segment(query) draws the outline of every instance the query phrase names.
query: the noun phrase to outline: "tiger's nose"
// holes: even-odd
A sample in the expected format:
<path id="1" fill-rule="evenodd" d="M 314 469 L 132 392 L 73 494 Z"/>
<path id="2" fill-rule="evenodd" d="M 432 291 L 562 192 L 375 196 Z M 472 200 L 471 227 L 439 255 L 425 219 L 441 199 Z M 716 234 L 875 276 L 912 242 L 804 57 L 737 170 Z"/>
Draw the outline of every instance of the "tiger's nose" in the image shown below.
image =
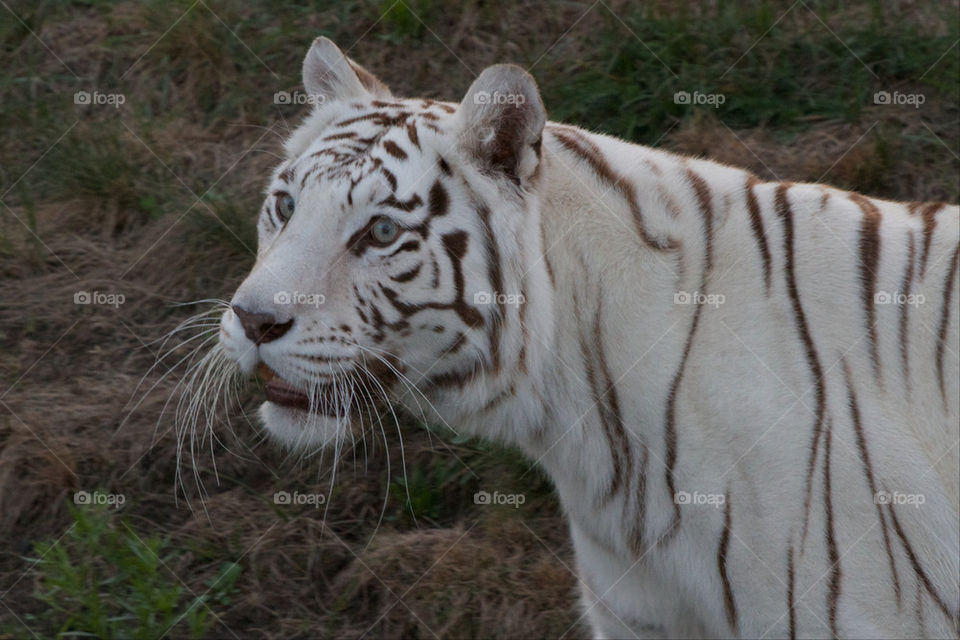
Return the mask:
<path id="1" fill-rule="evenodd" d="M 281 337 L 288 332 L 294 322 L 293 318 L 283 323 L 279 323 L 273 315 L 268 313 L 256 313 L 250 312 L 237 305 L 232 305 L 232 309 L 239 320 L 247 337 L 257 345 L 273 341 Z"/>

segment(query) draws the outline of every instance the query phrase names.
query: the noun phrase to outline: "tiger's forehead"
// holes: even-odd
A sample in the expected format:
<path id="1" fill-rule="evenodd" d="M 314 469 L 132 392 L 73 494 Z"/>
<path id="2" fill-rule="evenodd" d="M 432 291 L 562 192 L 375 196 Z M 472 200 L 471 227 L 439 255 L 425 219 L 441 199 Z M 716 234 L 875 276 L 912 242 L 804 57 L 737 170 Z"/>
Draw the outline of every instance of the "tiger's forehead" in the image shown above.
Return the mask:
<path id="1" fill-rule="evenodd" d="M 277 179 L 301 191 L 318 182 L 331 180 L 346 181 L 355 186 L 368 177 L 377 175 L 392 194 L 403 188 L 398 183 L 398 175 L 402 175 L 407 166 L 422 166 L 417 157 L 425 155 L 425 140 L 448 133 L 453 115 L 456 110 L 455 105 L 424 99 L 406 99 L 386 101 L 353 102 L 341 107 L 340 111 L 318 134 L 303 153 L 278 168 Z M 438 160 L 433 152 L 428 160 L 431 165 Z"/>

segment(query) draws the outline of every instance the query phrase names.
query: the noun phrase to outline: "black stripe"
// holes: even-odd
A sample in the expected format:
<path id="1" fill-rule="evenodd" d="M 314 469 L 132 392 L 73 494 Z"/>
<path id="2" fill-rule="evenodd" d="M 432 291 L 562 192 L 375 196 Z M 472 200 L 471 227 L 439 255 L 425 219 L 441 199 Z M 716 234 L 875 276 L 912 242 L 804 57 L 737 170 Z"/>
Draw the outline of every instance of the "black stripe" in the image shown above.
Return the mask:
<path id="1" fill-rule="evenodd" d="M 952 622 L 955 629 L 960 618 L 960 604 L 956 612 L 951 612 L 944 600 L 940 597 L 920 563 L 913 548 L 899 522 L 892 504 L 888 503 L 887 507 L 894 529 L 902 544 L 916 576 L 944 615 Z"/>
<path id="2" fill-rule="evenodd" d="M 598 295 L 597 309 L 594 316 L 593 335 L 594 340 L 593 349 L 596 356 L 599 372 L 603 380 L 603 393 L 604 421 L 608 423 L 612 438 L 612 451 L 613 455 L 620 458 L 628 494 L 624 501 L 629 502 L 630 479 L 633 475 L 632 460 L 632 454 L 621 411 L 619 399 L 616 387 L 611 375 L 606 359 L 602 332 L 603 290 L 601 284 Z"/>
<path id="3" fill-rule="evenodd" d="M 401 283 L 408 282 L 414 279 L 419 273 L 422 267 L 422 262 L 411 269 L 395 276 L 390 276 L 391 280 Z"/>
<path id="4" fill-rule="evenodd" d="M 597 146 L 584 135 L 577 130 L 572 128 L 553 125 L 548 128 L 563 147 L 575 154 L 590 165 L 596 176 L 615 189 L 627 203 L 633 216 L 638 235 L 647 246 L 659 250 L 673 250 L 679 245 L 675 240 L 668 238 L 655 238 L 648 233 L 643 218 L 642 212 L 637 201 L 635 188 L 632 182 L 614 171 Z"/>
<path id="5" fill-rule="evenodd" d="M 759 204 L 753 189 L 755 185 L 759 183 L 759 179 L 751 173 L 747 179 L 745 190 L 746 201 L 751 223 L 751 229 L 756 240 L 762 261 L 765 287 L 766 292 L 769 296 L 771 285 L 771 257 L 766 238 L 763 221 L 761 216 Z"/>
<path id="6" fill-rule="evenodd" d="M 944 407 L 946 410 L 947 404 L 943 367 L 944 352 L 951 314 L 951 303 L 954 283 L 960 260 L 960 245 L 958 245 L 954 252 L 945 281 L 943 297 L 942 296 L 941 318 L 937 341 L 936 358 L 936 369 Z"/>
<path id="7" fill-rule="evenodd" d="M 921 257 L 920 278 L 924 277 L 928 261 L 929 251 L 936 225 L 936 214 L 947 205 L 939 201 L 933 203 L 927 203 L 922 209 L 920 214 L 923 222 L 923 245 Z"/>
<path id="8" fill-rule="evenodd" d="M 485 204 L 477 204 L 477 212 L 482 222 L 486 252 L 487 275 L 491 285 L 495 302 L 489 328 L 491 365 L 494 372 L 498 371 L 500 367 L 500 343 L 502 326 L 505 315 L 503 297 L 505 293 L 504 288 L 500 254 L 490 222 L 490 210 Z"/>
<path id="9" fill-rule="evenodd" d="M 804 506 L 804 520 L 802 540 L 806 538 L 813 475 L 823 427 L 826 395 L 822 367 L 811 336 L 796 282 L 794 248 L 794 232 L 792 211 L 787 196 L 791 183 L 782 183 L 776 188 L 775 205 L 778 217 L 783 221 L 785 265 L 785 276 L 788 294 L 792 303 L 797 330 L 804 347 L 805 356 L 812 375 L 815 388 L 816 407 L 813 439 L 808 460 L 805 501 Z"/>
<path id="10" fill-rule="evenodd" d="M 866 328 L 869 336 L 870 350 L 876 382 L 882 387 L 882 380 L 875 313 L 876 309 L 875 297 L 880 248 L 880 238 L 879 231 L 882 218 L 879 210 L 874 203 L 859 194 L 851 193 L 848 198 L 857 205 L 863 213 L 863 217 L 859 247 L 860 259 L 861 299 L 864 308 Z"/>
<path id="11" fill-rule="evenodd" d="M 880 523 L 886 552 L 898 605 L 901 601 L 901 590 L 887 524 L 877 497 L 878 493 L 861 418 L 857 397 L 855 392 L 849 367 L 845 360 L 842 360 L 842 366 L 847 392 L 848 403 L 851 413 L 851 418 L 864 474 L 867 479 Z"/>
<path id="12" fill-rule="evenodd" d="M 914 233 L 910 231 L 908 237 L 908 255 L 901 287 L 901 292 L 904 297 L 904 303 L 900 305 L 900 316 L 899 331 L 902 366 L 902 375 L 906 392 L 910 395 L 909 352 L 909 324 L 908 317 L 909 305 L 907 301 L 912 289 L 915 267 L 915 248 Z"/>
<path id="13" fill-rule="evenodd" d="M 738 627 L 738 615 L 731 585 L 727 572 L 727 557 L 731 532 L 731 506 L 730 493 L 728 489 L 725 501 L 724 519 L 723 528 L 718 546 L 717 557 L 717 564 L 723 588 L 723 594 L 724 606 L 728 623 L 736 635 Z"/>
<path id="14" fill-rule="evenodd" d="M 840 558 L 836 543 L 833 515 L 832 489 L 831 482 L 831 464 L 832 430 L 828 424 L 825 439 L 824 484 L 825 537 L 830 567 L 830 579 L 826 602 L 832 638 L 839 638 L 837 626 L 838 601 L 840 593 L 841 575 Z"/>
<path id="15" fill-rule="evenodd" d="M 790 640 L 796 640 L 796 620 L 794 598 L 794 586 L 795 582 L 794 565 L 794 556 L 792 542 L 788 547 L 787 569 L 788 573 L 787 599 L 788 603 L 789 627 L 789 634 Z"/>
<path id="16" fill-rule="evenodd" d="M 430 217 L 443 216 L 447 214 L 449 207 L 449 197 L 446 189 L 438 179 L 435 181 L 428 194 L 428 209 Z"/>

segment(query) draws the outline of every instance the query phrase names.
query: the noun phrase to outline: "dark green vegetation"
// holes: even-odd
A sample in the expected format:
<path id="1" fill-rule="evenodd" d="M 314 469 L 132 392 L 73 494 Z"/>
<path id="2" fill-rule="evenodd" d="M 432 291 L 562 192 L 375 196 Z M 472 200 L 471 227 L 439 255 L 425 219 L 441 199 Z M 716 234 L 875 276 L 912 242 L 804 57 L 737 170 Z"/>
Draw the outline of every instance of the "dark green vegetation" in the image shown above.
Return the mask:
<path id="1" fill-rule="evenodd" d="M 208 443 L 185 468 L 185 491 L 175 503 L 176 443 L 169 414 L 157 419 L 183 368 L 150 372 L 162 336 L 198 308 L 171 304 L 229 295 L 252 261 L 259 194 L 281 140 L 306 107 L 274 103 L 274 92 L 298 90 L 301 59 L 314 36 L 327 35 L 401 94 L 456 100 L 485 65 L 508 60 L 532 68 L 551 116 L 649 144 L 749 167 L 764 178 L 819 180 L 889 198 L 957 200 L 960 51 L 957 2 L 606 2 L 338 2 L 304 3 L 190 1 L 94 2 L 11 2 L 0 11 L 0 424 L 0 637 L 155 636 L 169 628 L 172 637 L 533 637 L 577 637 L 570 542 L 548 483 L 517 453 L 403 422 L 406 474 L 401 473 L 400 438 L 390 421 L 384 441 L 347 453 L 330 488 L 331 460 L 293 461 L 263 442 L 249 415 L 258 401 L 255 387 L 241 393 L 241 404 L 218 430 L 216 481 Z M 98 487 L 127 499 L 119 509 L 72 505 L 74 492 Z M 526 494 L 520 508 L 473 504 L 478 490 Z M 123 294 L 120 307 L 73 304 L 77 291 Z M 273 503 L 277 491 L 324 496 L 323 506 Z M 718 107 L 675 103 L 677 92 L 724 96 Z M 923 98 L 923 104 L 874 104 L 877 91 Z M 98 95 L 121 104 L 76 104 L 79 90 Z M 191 475 L 195 467 L 207 491 L 202 501 Z M 171 364 L 202 341 L 178 346 Z"/>

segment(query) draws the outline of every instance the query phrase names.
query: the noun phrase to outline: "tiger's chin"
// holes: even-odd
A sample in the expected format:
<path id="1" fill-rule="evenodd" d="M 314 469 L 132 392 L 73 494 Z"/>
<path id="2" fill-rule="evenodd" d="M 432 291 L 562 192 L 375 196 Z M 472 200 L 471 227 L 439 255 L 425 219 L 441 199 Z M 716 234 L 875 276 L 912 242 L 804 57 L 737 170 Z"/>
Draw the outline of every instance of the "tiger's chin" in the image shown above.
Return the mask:
<path id="1" fill-rule="evenodd" d="M 334 445 L 352 429 L 354 421 L 352 415 L 325 415 L 295 407 L 281 405 L 267 400 L 259 408 L 259 415 L 266 431 L 273 440 L 287 448 L 307 452 Z"/>
<path id="2" fill-rule="evenodd" d="M 275 441 L 291 449 L 306 451 L 316 450 L 336 443 L 352 429 L 354 421 L 353 399 L 337 393 L 333 386 L 320 384 L 310 395 L 281 378 L 265 364 L 258 365 L 258 373 L 263 381 L 266 400 L 260 407 L 259 414 L 267 432 Z"/>

